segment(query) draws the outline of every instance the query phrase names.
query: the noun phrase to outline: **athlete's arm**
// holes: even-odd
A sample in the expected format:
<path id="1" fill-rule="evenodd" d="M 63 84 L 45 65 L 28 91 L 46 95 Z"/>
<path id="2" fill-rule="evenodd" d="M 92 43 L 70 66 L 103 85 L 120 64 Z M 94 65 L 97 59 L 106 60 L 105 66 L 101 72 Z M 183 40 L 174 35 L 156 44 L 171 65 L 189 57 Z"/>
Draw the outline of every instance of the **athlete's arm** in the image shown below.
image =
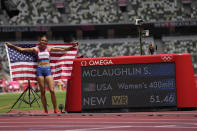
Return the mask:
<path id="1" fill-rule="evenodd" d="M 50 51 L 67 51 L 73 48 L 78 45 L 78 42 L 74 42 L 74 45 L 70 47 L 64 47 L 60 48 L 52 47 L 49 48 Z"/>
<path id="2" fill-rule="evenodd" d="M 19 47 L 10 43 L 11 42 L 5 42 L 6 45 L 15 49 L 22 52 L 35 52 L 36 50 L 36 48 L 35 47 L 29 48 L 25 48 Z"/>

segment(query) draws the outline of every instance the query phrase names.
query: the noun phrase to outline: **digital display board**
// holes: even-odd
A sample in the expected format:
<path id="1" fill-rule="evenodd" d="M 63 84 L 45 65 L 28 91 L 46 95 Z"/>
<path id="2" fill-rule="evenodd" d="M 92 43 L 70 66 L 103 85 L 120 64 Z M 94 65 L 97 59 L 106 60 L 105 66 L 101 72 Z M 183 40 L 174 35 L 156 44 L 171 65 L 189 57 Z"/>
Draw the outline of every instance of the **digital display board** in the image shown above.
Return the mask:
<path id="1" fill-rule="evenodd" d="M 82 110 L 91 109 L 121 108 L 144 107 L 168 107 L 173 106 L 174 108 L 177 104 L 176 99 L 176 80 L 175 63 L 171 62 L 172 63 L 156 63 L 134 64 L 107 65 L 103 66 L 81 66 L 81 98 Z"/>

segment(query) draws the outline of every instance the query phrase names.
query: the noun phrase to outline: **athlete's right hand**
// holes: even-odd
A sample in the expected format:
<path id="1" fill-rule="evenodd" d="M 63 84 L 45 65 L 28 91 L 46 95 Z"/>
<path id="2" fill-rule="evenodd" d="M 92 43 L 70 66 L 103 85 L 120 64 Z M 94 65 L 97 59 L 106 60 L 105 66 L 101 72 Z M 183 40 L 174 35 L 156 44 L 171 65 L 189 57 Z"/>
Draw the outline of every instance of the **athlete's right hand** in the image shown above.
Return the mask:
<path id="1" fill-rule="evenodd" d="M 5 43 L 7 46 L 11 46 L 13 45 L 9 42 L 5 42 Z"/>

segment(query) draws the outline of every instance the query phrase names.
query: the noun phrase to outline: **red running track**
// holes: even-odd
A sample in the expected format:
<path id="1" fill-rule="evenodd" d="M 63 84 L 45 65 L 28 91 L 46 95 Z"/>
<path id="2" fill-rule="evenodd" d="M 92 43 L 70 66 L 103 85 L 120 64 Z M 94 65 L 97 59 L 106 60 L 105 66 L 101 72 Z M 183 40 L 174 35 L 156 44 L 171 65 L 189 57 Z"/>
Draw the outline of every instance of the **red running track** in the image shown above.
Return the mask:
<path id="1" fill-rule="evenodd" d="M 0 130 L 5 131 L 11 130 L 18 131 L 25 131 L 29 130 L 34 131 L 159 131 L 197 131 L 197 111 L 166 111 L 164 112 L 147 112 L 115 113 L 80 113 L 58 114 L 59 115 L 53 114 L 46 115 L 38 114 L 12 114 L 0 115 Z"/>

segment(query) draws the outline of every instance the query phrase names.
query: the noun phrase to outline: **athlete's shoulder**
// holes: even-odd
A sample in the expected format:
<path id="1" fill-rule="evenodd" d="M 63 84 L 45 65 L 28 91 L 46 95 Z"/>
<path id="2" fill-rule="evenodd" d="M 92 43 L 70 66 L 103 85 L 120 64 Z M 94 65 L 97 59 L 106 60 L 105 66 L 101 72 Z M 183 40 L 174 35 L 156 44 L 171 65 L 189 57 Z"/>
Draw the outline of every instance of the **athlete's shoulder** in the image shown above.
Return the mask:
<path id="1" fill-rule="evenodd" d="M 32 47 L 32 49 L 34 52 L 38 52 L 38 46 L 34 46 L 36 47 Z"/>
<path id="2" fill-rule="evenodd" d="M 49 53 L 53 47 L 49 46 L 47 46 Z"/>

